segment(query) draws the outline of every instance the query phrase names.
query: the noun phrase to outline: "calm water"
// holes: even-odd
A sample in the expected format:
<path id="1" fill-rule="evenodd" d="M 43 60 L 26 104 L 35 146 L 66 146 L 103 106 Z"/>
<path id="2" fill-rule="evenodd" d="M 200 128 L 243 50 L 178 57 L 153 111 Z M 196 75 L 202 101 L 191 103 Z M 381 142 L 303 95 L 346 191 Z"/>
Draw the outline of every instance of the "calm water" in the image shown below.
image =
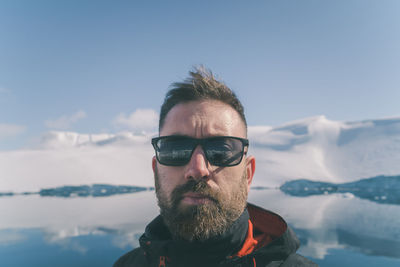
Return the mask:
<path id="1" fill-rule="evenodd" d="M 69 198 L 41 197 L 37 195 L 0 197 L 0 266 L 10 267 L 19 266 L 70 266 L 110 266 L 119 256 L 137 246 L 138 240 L 146 225 L 158 212 L 153 191 L 99 198 Z M 356 198 L 349 194 L 338 194 L 307 197 L 303 198 L 288 196 L 277 190 L 253 190 L 249 198 L 251 202 L 281 214 L 295 230 L 301 240 L 302 246 L 299 253 L 311 258 L 321 266 L 400 266 L 400 206 L 381 204 Z"/>

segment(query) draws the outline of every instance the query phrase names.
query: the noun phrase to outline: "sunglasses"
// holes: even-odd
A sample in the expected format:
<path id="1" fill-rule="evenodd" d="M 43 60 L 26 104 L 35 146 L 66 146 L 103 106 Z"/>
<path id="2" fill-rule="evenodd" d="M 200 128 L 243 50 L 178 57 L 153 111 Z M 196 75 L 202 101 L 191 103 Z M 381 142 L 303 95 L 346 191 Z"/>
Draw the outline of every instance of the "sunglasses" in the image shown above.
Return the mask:
<path id="1" fill-rule="evenodd" d="M 155 150 L 157 160 L 160 164 L 170 166 L 183 166 L 189 163 L 194 150 L 199 144 L 204 152 L 206 159 L 211 165 L 225 167 L 239 165 L 245 153 L 244 148 L 249 146 L 249 141 L 246 139 L 228 136 L 220 136 L 198 139 L 185 136 L 173 135 L 171 136 L 165 136 L 153 138 L 151 142 Z"/>

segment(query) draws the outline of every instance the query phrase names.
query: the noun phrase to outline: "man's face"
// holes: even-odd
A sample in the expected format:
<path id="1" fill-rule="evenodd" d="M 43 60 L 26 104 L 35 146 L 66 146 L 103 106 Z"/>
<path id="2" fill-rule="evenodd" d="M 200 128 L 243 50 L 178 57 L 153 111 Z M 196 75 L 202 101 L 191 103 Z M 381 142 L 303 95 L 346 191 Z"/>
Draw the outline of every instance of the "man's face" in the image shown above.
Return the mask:
<path id="1" fill-rule="evenodd" d="M 247 195 L 253 175 L 255 166 L 255 161 L 253 157 L 244 157 L 240 165 L 229 167 L 220 167 L 211 165 L 207 160 L 201 146 L 196 147 L 188 164 L 181 166 L 167 166 L 159 164 L 153 157 L 153 169 L 155 177 L 156 192 L 161 213 L 165 221 L 175 238 L 182 238 L 188 240 L 204 240 L 220 234 L 238 218 L 246 206 Z M 246 138 L 246 128 L 238 113 L 228 105 L 218 101 L 200 101 L 178 104 L 170 110 L 166 117 L 164 125 L 160 132 L 160 136 L 181 135 L 196 138 L 203 138 L 217 136 L 232 136 Z"/>

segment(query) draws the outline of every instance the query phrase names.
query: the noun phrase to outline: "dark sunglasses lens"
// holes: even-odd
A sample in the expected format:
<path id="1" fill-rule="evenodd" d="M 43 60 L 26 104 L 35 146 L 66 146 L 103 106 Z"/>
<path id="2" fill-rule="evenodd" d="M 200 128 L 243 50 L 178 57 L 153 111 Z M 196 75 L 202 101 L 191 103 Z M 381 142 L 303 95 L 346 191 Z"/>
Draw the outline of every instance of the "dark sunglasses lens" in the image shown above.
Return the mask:
<path id="1" fill-rule="evenodd" d="M 181 166 L 187 164 L 190 160 L 191 155 L 193 150 L 194 142 L 187 138 L 164 138 L 157 141 L 156 145 L 157 149 L 156 150 L 158 160 L 161 164 L 173 166 Z"/>
<path id="2" fill-rule="evenodd" d="M 214 138 L 209 140 L 205 145 L 205 151 L 207 158 L 212 165 L 219 166 L 233 166 L 238 164 L 241 162 L 243 154 L 243 149 L 244 149 L 242 141 L 234 138 L 225 137 L 223 138 Z"/>

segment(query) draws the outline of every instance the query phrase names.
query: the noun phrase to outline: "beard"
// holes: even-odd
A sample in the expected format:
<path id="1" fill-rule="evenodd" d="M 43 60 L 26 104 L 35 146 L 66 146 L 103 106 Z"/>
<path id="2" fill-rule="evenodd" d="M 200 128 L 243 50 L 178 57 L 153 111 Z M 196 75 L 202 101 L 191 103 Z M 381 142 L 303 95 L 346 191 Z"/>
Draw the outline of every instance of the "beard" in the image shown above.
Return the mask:
<path id="1" fill-rule="evenodd" d="M 246 172 L 244 172 L 239 183 L 233 186 L 231 191 L 226 193 L 211 188 L 204 179 L 190 180 L 185 184 L 178 186 L 174 189 L 169 198 L 160 184 L 158 172 L 156 168 L 155 175 L 155 188 L 161 215 L 166 225 L 169 229 L 174 239 L 192 241 L 203 241 L 223 234 L 239 217 L 243 212 L 247 203 L 247 179 Z M 180 201 L 184 198 L 184 194 L 189 192 L 198 193 L 208 198 L 208 202 L 195 205 L 182 205 Z"/>

